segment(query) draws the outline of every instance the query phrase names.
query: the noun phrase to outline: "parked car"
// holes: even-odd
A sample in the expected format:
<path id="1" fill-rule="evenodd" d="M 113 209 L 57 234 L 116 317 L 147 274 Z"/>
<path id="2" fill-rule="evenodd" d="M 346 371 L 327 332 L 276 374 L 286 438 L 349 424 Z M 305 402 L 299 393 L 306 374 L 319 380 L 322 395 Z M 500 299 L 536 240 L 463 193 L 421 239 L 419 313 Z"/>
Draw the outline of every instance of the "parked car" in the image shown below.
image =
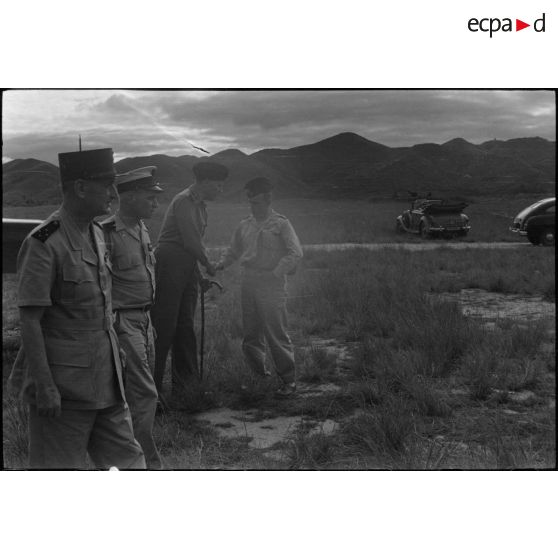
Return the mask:
<path id="1" fill-rule="evenodd" d="M 469 205 L 465 202 L 436 199 L 423 199 L 419 198 L 412 201 L 410 208 L 397 217 L 396 224 L 396 232 L 406 232 L 420 235 L 424 238 L 439 236 L 446 238 L 451 238 L 459 236 L 463 237 L 467 235 L 470 229 L 468 216 L 462 210 Z"/>
<path id="2" fill-rule="evenodd" d="M 526 237 L 534 245 L 555 246 L 555 197 L 542 199 L 536 202 L 523 210 L 516 216 L 510 229 L 511 231 Z"/>
<path id="3" fill-rule="evenodd" d="M 16 267 L 17 256 L 22 243 L 26 236 L 36 227 L 42 223 L 42 220 L 28 219 L 14 219 L 2 218 L 2 258 L 3 256 L 2 269 L 2 273 L 16 273 Z"/>

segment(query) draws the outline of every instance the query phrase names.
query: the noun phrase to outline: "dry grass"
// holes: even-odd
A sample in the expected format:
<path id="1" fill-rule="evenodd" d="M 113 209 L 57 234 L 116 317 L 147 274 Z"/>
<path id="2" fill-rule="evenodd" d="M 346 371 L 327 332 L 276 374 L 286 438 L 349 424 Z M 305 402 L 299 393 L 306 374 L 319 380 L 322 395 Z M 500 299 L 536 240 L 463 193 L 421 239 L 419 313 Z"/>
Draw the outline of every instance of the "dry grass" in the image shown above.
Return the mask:
<path id="1" fill-rule="evenodd" d="M 296 346 L 299 380 L 311 386 L 334 382 L 340 390 L 307 398 L 278 399 L 272 395 L 277 383 L 251 378 L 240 351 L 239 274 L 235 267 L 221 278 L 226 288 L 222 295 L 212 290 L 207 304 L 206 367 L 204 382 L 192 382 L 182 409 L 158 417 L 155 434 L 168 468 L 221 469 L 337 469 L 542 468 L 555 466 L 554 411 L 550 405 L 555 399 L 555 362 L 552 348 L 555 334 L 550 334 L 547 319 L 523 323 L 500 319 L 493 330 L 487 330 L 478 322 L 463 316 L 455 303 L 433 298 L 429 294 L 472 287 L 517 294 L 543 295 L 549 300 L 555 299 L 554 252 L 527 246 L 515 251 L 474 250 L 409 253 L 388 250 L 323 253 L 310 251 L 290 286 L 290 328 Z M 221 405 L 237 409 L 258 408 L 262 416 L 302 416 L 301 427 L 279 449 L 285 460 L 276 461 L 249 447 L 247 438 L 223 439 L 213 429 L 196 421 L 192 413 Z M 26 411 L 4 393 L 4 453 L 7 467 L 22 467 L 26 460 Z M 3 333 L 17 326 L 13 281 L 7 280 L 3 292 Z M 335 351 L 315 341 L 320 338 L 334 338 L 339 346 L 352 346 L 350 367 L 341 370 Z M 309 242 L 335 220 L 327 214 L 313 216 L 314 233 L 304 232 Z M 303 427 L 327 419 L 334 419 L 339 426 L 330 436 Z M 392 216 L 369 226 L 379 241 Z M 9 369 L 18 340 L 15 336 L 15 346 L 4 352 L 5 369 Z M 534 392 L 528 401 L 518 401 L 514 394 L 523 390 Z M 337 234 L 347 242 L 348 228 L 331 229 L 331 239 Z M 353 218 L 363 234 L 367 226 L 348 212 L 343 219 Z M 367 205 L 351 209 L 364 216 Z M 295 224 L 296 212 L 290 207 Z"/>

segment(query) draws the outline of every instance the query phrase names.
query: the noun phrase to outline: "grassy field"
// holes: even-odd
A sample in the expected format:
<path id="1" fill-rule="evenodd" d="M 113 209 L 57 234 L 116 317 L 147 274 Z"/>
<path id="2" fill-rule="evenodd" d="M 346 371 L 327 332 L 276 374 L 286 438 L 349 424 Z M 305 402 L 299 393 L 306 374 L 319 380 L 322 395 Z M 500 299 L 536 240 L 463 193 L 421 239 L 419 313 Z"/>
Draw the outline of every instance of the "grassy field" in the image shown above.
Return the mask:
<path id="1" fill-rule="evenodd" d="M 421 242 L 415 235 L 395 235 L 395 220 L 399 214 L 410 206 L 410 202 L 396 201 L 357 201 L 353 200 L 345 201 L 292 199 L 294 200 L 277 200 L 274 205 L 276 210 L 290 219 L 301 240 L 305 244 L 356 242 Z M 466 241 L 517 241 L 518 237 L 508 230 L 514 217 L 521 209 L 534 202 L 538 197 L 515 197 L 509 200 L 499 199 L 474 199 L 465 211 L 470 218 L 472 228 Z M 209 221 L 206 236 L 208 245 L 222 245 L 227 243 L 240 219 L 250 214 L 246 204 L 236 204 L 215 202 L 208 205 Z M 3 216 L 13 218 L 45 218 L 57 208 L 53 206 L 18 207 L 3 206 Z M 156 241 L 166 207 L 161 206 L 149 223 L 152 239 Z"/>
<path id="2" fill-rule="evenodd" d="M 239 275 L 236 267 L 220 278 L 225 286 L 224 294 L 209 293 L 206 339 L 206 374 L 203 382 L 191 384 L 181 408 L 158 417 L 155 434 L 167 467 L 183 469 L 479 469 L 544 468 L 555 467 L 555 324 L 551 316 L 529 321 L 496 320 L 494 328 L 462 315 L 456 303 L 443 300 L 435 294 L 473 287 L 499 293 L 540 296 L 547 301 L 555 302 L 555 251 L 527 246 L 523 249 L 502 251 L 481 249 L 456 251 L 443 248 L 433 252 L 403 252 L 386 249 L 371 253 L 360 249 L 341 252 L 309 251 L 289 290 L 290 329 L 295 346 L 300 386 L 333 386 L 311 397 L 275 398 L 272 385 L 250 378 L 240 352 Z M 249 437 L 222 438 L 213 427 L 196 419 L 196 412 L 223 407 L 239 410 L 255 409 L 260 417 L 299 416 L 298 426 L 287 439 L 272 447 L 281 459 L 249 446 Z M 5 393 L 3 410 L 5 463 L 9 467 L 24 467 L 26 455 L 26 410 Z M 18 344 L 13 278 L 6 276 L 3 287 L 4 371 L 9 369 Z M 315 430 L 328 419 L 337 423 L 333 434 Z M 362 217 L 363 208 L 352 207 Z"/>

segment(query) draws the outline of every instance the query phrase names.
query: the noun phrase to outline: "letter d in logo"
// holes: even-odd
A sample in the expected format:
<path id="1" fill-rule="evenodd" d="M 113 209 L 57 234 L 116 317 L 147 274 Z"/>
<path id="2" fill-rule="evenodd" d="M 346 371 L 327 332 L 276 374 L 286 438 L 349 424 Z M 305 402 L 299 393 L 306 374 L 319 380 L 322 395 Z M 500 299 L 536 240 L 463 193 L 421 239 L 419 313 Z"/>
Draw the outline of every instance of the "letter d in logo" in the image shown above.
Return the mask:
<path id="1" fill-rule="evenodd" d="M 545 13 L 543 13 L 541 18 L 538 19 L 534 21 L 533 27 L 536 32 L 545 32 Z"/>

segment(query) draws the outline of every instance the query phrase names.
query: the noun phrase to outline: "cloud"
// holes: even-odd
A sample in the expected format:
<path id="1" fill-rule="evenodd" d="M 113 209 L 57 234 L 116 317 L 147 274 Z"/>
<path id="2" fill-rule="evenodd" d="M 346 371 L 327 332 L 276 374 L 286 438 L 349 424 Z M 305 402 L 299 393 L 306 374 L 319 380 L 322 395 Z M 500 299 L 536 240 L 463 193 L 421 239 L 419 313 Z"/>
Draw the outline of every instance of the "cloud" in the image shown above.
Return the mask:
<path id="1" fill-rule="evenodd" d="M 11 158 L 34 157 L 56 163 L 56 153 L 76 148 L 78 132 L 82 135 L 85 148 L 112 146 L 117 157 L 163 153 L 170 155 L 200 155 L 189 144 L 199 145 L 213 153 L 230 148 L 237 148 L 247 153 L 270 147 L 287 148 L 315 142 L 341 132 L 352 131 L 374 141 L 393 147 L 431 142 L 442 143 L 459 136 L 476 144 L 493 138 L 504 139 L 536 135 L 555 140 L 555 109 L 554 92 L 546 91 L 398 90 L 298 91 L 152 91 L 130 90 L 120 91 L 11 91 L 4 97 L 4 155 Z"/>
<path id="2" fill-rule="evenodd" d="M 289 147 L 319 140 L 333 134 L 345 131 L 353 131 L 375 141 L 393 146 L 408 145 L 410 137 L 415 142 L 441 142 L 460 135 L 476 143 L 496 136 L 505 139 L 520 136 L 529 123 L 530 129 L 534 121 L 533 110 L 554 111 L 553 93 L 546 92 L 438 91 L 235 91 L 221 94 L 196 102 L 174 98 L 163 100 L 159 106 L 169 123 L 206 127 L 209 135 L 218 132 L 250 150 L 273 146 Z M 554 121 L 535 119 L 540 136 L 555 138 Z"/>

